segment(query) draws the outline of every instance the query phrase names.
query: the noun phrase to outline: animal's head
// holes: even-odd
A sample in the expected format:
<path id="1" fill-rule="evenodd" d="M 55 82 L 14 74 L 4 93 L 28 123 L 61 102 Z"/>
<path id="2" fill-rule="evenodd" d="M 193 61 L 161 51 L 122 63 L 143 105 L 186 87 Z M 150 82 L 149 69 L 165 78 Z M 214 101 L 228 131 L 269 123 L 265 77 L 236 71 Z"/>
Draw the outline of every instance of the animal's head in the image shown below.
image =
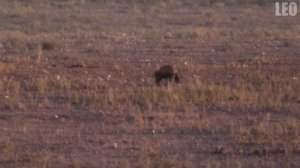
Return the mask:
<path id="1" fill-rule="evenodd" d="M 156 84 L 160 84 L 158 83 L 162 80 L 161 79 L 160 75 L 158 71 L 155 71 L 154 75 L 155 81 Z"/>

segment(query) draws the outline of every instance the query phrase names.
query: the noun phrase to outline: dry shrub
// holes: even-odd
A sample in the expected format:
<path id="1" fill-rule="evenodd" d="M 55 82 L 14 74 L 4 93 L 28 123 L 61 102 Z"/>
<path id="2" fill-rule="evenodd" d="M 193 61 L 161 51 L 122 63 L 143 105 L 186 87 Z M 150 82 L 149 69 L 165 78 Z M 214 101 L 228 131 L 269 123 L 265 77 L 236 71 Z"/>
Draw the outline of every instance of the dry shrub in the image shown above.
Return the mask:
<path id="1" fill-rule="evenodd" d="M 28 36 L 24 33 L 20 31 L 2 31 L 1 34 L 1 39 L 5 52 L 10 53 L 14 53 L 23 52 L 27 50 L 26 42 L 28 38 Z"/>

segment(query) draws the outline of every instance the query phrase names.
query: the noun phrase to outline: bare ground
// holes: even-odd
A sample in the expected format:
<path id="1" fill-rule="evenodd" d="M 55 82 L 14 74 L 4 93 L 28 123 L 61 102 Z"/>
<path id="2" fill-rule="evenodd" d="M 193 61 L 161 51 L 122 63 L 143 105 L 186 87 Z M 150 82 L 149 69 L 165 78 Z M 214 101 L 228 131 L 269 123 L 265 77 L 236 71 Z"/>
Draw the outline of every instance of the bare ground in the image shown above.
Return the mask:
<path id="1" fill-rule="evenodd" d="M 282 18 L 274 16 L 273 6 L 244 5 L 222 6 L 203 6 L 197 3 L 159 2 L 151 4 L 89 1 L 16 1 L 12 2 L 0 2 L 0 77 L 0 167 L 164 167 L 300 167 L 300 161 L 300 91 L 299 72 L 300 60 L 300 33 L 299 16 Z M 175 66 L 181 78 L 181 84 L 156 88 L 153 78 L 154 71 L 164 64 L 171 64 Z"/>

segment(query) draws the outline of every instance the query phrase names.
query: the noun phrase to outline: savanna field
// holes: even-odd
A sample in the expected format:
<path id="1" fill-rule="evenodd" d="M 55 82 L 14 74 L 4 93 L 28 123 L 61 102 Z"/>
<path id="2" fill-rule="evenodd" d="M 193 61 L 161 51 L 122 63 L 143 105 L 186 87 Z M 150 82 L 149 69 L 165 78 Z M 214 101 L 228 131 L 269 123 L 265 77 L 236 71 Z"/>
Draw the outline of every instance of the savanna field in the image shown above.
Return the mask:
<path id="1" fill-rule="evenodd" d="M 17 0 L 7 1 L 1 0 L 0 5 L 0 168 L 174 168 L 300 168 L 300 12 L 297 16 L 281 17 L 275 16 L 275 1 L 265 0 L 189 0 L 185 1 L 177 0 L 113 0 Z M 161 65 L 173 65 L 180 79 L 180 84 L 163 82 L 160 86 L 155 85 L 154 73 Z"/>

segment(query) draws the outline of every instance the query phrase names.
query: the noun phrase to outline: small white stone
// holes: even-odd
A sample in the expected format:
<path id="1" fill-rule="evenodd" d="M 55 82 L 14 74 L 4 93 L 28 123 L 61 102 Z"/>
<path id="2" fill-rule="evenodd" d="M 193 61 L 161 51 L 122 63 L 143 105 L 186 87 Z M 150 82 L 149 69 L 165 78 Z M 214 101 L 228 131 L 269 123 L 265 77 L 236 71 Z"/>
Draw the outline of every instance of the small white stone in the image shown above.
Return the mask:
<path id="1" fill-rule="evenodd" d="M 43 69 L 42 71 L 46 74 L 50 73 L 46 70 L 44 69 Z"/>
<path id="2" fill-rule="evenodd" d="M 118 148 L 118 144 L 116 143 L 114 143 L 113 146 L 115 149 Z"/>
<path id="3" fill-rule="evenodd" d="M 173 36 L 172 33 L 168 32 L 167 31 L 167 35 L 166 33 L 167 37 L 171 38 Z"/>
<path id="4" fill-rule="evenodd" d="M 154 130 L 152 130 L 152 133 L 155 134 L 157 132 Z"/>

